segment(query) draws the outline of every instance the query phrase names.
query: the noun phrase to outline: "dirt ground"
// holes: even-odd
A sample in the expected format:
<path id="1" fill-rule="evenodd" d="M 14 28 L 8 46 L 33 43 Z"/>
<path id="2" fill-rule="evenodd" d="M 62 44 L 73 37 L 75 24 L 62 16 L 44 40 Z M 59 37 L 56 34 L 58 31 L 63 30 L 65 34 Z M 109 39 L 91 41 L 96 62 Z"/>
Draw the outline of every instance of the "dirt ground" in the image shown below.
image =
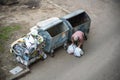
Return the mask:
<path id="1" fill-rule="evenodd" d="M 4 80 L 4 79 L 9 77 L 12 75 L 9 73 L 9 69 L 10 70 L 16 66 L 17 65 L 18 65 L 15 60 L 15 59 L 14 55 L 9 52 L 10 46 L 11 43 L 16 40 L 28 33 L 30 28 L 34 26 L 35 26 L 36 23 L 42 20 L 43 20 L 53 17 L 60 17 L 66 14 L 65 12 L 57 8 L 50 4 L 45 0 L 41 1 L 43 0 L 36 0 L 36 3 L 35 1 L 33 5 L 33 2 L 31 2 L 35 0 L 20 0 L 20 3 L 18 4 L 13 5 L 9 6 L 2 6 L 1 4 L 0 9 L 0 27 L 11 26 L 18 25 L 22 28 L 20 30 L 16 31 L 15 30 L 9 40 L 5 41 L 5 43 L 3 45 L 5 49 L 4 52 L 0 51 L 0 79 Z"/>
<path id="2" fill-rule="evenodd" d="M 53 1 L 57 4 L 68 10 L 73 11 L 79 9 L 83 9 L 88 13 L 91 18 L 92 24 L 91 23 L 91 28 L 88 40 L 85 42 L 84 47 L 85 54 L 83 57 L 79 58 L 77 58 L 71 55 L 66 54 L 66 51 L 62 48 L 57 49 L 55 53 L 55 57 L 54 58 L 48 57 L 47 60 L 43 61 L 44 62 L 39 62 L 35 64 L 31 67 L 31 73 L 20 79 L 21 80 L 66 80 L 120 80 L 120 63 L 119 65 L 120 57 L 120 48 L 119 50 L 120 44 L 120 27 L 119 29 L 120 21 L 120 17 L 119 19 L 120 13 L 120 1 L 118 0 L 74 0 L 64 0 L 66 1 L 60 0 L 51 0 Z"/>

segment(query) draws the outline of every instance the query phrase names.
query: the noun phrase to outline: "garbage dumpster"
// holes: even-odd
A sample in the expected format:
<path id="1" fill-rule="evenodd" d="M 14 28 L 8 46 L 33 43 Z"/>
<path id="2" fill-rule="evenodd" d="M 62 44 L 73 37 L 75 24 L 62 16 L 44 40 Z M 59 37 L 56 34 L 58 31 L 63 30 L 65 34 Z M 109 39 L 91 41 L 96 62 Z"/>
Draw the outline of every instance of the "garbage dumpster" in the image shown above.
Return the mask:
<path id="1" fill-rule="evenodd" d="M 48 56 L 43 52 L 42 47 L 43 44 L 44 46 L 44 41 L 42 36 L 38 35 L 34 35 L 30 33 L 25 36 L 19 39 L 12 43 L 10 50 L 11 53 L 14 53 L 15 57 L 16 55 L 16 60 L 21 63 L 25 65 L 26 66 L 28 66 L 32 63 L 39 59 L 44 59 Z"/>
<path id="2" fill-rule="evenodd" d="M 75 31 L 80 30 L 84 32 L 86 39 L 87 37 L 88 32 L 89 34 L 90 25 L 91 21 L 89 17 L 85 11 L 83 10 L 78 10 L 76 11 L 71 13 L 67 15 L 62 18 L 61 19 L 68 25 L 70 30 L 69 31 L 69 41 L 71 38 L 71 36 Z"/>
<path id="3" fill-rule="evenodd" d="M 45 45 L 44 50 L 45 52 L 50 53 L 51 56 L 55 55 L 53 54 L 54 50 L 55 49 L 63 45 L 65 45 L 66 42 L 67 44 L 68 39 L 68 35 L 69 27 L 64 23 L 63 22 L 63 21 L 58 18 L 50 18 L 50 19 L 43 21 L 37 24 L 38 28 L 39 26 L 38 34 L 42 35 L 45 41 Z"/>

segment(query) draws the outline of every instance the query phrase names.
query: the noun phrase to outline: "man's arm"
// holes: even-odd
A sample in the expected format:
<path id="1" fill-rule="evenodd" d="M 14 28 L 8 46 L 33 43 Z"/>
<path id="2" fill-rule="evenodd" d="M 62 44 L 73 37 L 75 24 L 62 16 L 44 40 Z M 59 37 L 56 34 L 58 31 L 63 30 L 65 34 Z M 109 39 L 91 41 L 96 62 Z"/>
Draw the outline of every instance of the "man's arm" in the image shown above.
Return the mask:
<path id="1" fill-rule="evenodd" d="M 71 38 L 72 44 L 74 44 L 74 40 L 72 36 Z"/>
<path id="2" fill-rule="evenodd" d="M 78 47 L 81 48 L 82 43 L 81 42 L 79 39 Z"/>

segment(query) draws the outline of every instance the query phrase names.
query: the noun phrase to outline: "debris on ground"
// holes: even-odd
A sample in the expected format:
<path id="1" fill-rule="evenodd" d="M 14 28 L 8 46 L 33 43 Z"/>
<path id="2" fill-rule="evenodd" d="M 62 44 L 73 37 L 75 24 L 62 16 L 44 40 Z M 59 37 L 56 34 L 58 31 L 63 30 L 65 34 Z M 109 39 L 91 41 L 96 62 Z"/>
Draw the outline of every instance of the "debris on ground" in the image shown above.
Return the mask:
<path id="1" fill-rule="evenodd" d="M 23 70 L 24 69 L 19 66 L 16 67 L 9 71 L 11 73 L 14 75 L 17 74 Z"/>

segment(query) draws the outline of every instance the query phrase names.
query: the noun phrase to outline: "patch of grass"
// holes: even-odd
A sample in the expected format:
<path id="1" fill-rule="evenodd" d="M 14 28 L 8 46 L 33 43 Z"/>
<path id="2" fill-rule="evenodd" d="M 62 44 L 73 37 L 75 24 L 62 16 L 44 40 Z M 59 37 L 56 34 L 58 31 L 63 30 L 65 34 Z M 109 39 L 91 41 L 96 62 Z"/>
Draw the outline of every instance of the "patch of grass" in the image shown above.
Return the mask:
<path id="1" fill-rule="evenodd" d="M 20 26 L 7 26 L 5 27 L 1 27 L 0 30 L 0 40 L 8 40 L 12 33 L 15 31 L 20 29 Z"/>
<path id="2" fill-rule="evenodd" d="M 0 51 L 3 52 L 4 50 L 4 46 L 5 42 L 9 40 L 12 35 L 12 33 L 13 33 L 21 28 L 20 26 L 3 26 L 5 27 L 0 27 Z"/>

